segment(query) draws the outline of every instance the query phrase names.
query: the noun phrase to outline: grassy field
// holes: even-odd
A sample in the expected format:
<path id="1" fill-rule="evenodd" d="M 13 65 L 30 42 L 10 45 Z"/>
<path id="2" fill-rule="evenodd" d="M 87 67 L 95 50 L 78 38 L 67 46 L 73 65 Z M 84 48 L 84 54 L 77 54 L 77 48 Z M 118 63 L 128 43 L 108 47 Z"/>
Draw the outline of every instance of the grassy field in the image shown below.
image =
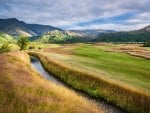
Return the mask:
<path id="1" fill-rule="evenodd" d="M 87 66 L 95 69 L 100 72 L 102 71 L 106 72 L 105 75 L 112 79 L 118 80 L 122 82 L 124 82 L 124 84 L 128 85 L 128 84 L 136 87 L 141 88 L 146 91 L 150 91 L 150 61 L 142 58 L 135 57 L 122 53 L 110 52 L 106 52 L 102 50 L 99 48 L 97 48 L 89 46 L 82 46 L 74 49 L 74 51 L 75 55 L 83 57 L 78 61 L 79 64 Z M 84 59 L 85 58 L 87 59 Z"/>
<path id="2" fill-rule="evenodd" d="M 39 76 L 39 75 L 30 65 L 29 57 L 26 53 L 22 52 L 12 52 L 10 53 L 0 54 L 0 113 L 102 113 L 104 112 L 93 103 L 79 96 L 73 92 L 70 91 L 60 86 L 58 86 L 46 80 Z"/>
<path id="3" fill-rule="evenodd" d="M 73 87 L 77 89 L 85 92 L 92 96 L 98 98 L 102 97 L 106 99 L 106 100 L 115 104 L 130 112 L 137 113 L 147 113 L 150 109 L 150 104 L 149 106 L 150 100 L 150 61 L 144 58 L 137 57 L 133 56 L 121 52 L 107 51 L 110 49 L 115 47 L 119 47 L 118 45 L 88 44 L 76 44 L 74 45 L 67 45 L 58 47 L 54 47 L 43 49 L 43 52 L 30 52 L 30 54 L 34 55 L 40 58 L 45 68 L 59 78 Z"/>

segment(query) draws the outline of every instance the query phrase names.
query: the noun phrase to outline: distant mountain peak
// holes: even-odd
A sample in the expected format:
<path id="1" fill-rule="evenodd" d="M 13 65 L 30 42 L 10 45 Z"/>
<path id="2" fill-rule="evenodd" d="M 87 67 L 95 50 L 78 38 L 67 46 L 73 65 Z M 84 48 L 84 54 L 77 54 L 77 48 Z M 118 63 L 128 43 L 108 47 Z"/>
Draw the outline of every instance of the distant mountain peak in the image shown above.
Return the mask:
<path id="1" fill-rule="evenodd" d="M 70 32 L 73 32 L 80 36 L 90 36 L 95 37 L 100 34 L 103 33 L 109 33 L 116 32 L 114 30 L 110 30 L 96 29 L 87 29 L 83 30 L 70 30 Z"/>
<path id="2" fill-rule="evenodd" d="M 14 36 L 20 36 L 20 35 L 32 37 L 30 36 L 36 36 L 41 35 L 49 31 L 54 30 L 61 30 L 61 29 L 48 25 L 33 24 L 29 24 L 19 20 L 15 18 L 9 18 L 5 19 L 0 19 L 0 32 L 2 32 L 7 33 Z"/>
<path id="3" fill-rule="evenodd" d="M 150 25 L 147 26 L 140 30 L 146 32 L 150 32 Z"/>

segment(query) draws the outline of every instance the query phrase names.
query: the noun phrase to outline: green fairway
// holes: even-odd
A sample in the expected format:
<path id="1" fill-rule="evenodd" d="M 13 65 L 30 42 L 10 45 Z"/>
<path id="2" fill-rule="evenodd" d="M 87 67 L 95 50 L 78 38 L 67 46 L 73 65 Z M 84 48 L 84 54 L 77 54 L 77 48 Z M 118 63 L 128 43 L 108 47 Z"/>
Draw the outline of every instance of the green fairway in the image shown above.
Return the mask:
<path id="1" fill-rule="evenodd" d="M 74 49 L 75 56 L 76 55 L 82 57 L 77 59 L 78 61 L 81 65 L 91 67 L 91 69 L 94 68 L 98 71 L 104 71 L 109 74 L 104 74 L 109 77 L 126 83 L 129 84 L 143 88 L 147 90 L 149 90 L 150 88 L 150 61 L 145 59 L 128 55 L 123 53 L 109 52 L 105 52 L 99 48 L 94 47 L 85 45 L 84 45 Z"/>

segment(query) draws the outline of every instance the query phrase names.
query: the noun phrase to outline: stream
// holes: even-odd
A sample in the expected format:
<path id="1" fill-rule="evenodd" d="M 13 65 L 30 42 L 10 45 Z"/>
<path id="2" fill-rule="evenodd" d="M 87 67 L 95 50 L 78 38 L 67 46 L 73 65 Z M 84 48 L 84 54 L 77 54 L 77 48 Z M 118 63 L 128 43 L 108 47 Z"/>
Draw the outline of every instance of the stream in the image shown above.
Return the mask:
<path id="1" fill-rule="evenodd" d="M 99 100 L 95 99 L 94 99 L 87 95 L 81 92 L 77 91 L 72 88 L 71 88 L 67 85 L 58 79 L 56 78 L 52 75 L 47 72 L 42 65 L 40 61 L 40 60 L 35 57 L 32 57 L 31 55 L 31 64 L 34 69 L 44 78 L 55 84 L 60 85 L 63 87 L 64 87 L 76 93 L 78 93 L 76 94 L 85 98 L 90 101 L 91 101 L 101 108 L 105 113 L 126 113 L 126 112 L 122 110 L 118 107 L 116 107 L 116 106 L 109 103 L 103 100 L 97 99 Z"/>

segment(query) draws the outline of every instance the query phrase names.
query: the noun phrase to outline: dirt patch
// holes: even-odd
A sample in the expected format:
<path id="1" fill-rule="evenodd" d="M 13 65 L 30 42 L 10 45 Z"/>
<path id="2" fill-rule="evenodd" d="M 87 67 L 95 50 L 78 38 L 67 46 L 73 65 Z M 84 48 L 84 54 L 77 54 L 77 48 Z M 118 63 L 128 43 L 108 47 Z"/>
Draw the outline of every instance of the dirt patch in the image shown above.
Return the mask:
<path id="1" fill-rule="evenodd" d="M 126 53 L 130 55 L 144 58 L 149 59 L 150 59 L 150 51 L 144 48 L 139 46 L 140 45 L 119 45 L 121 46 L 117 46 L 113 48 L 111 48 L 107 51 L 110 51 L 115 52 L 113 51 L 117 52 L 121 52 Z"/>
<path id="2" fill-rule="evenodd" d="M 63 50 L 65 49 L 58 47 L 60 48 L 47 48 L 42 51 L 47 52 L 60 54 L 68 54 L 68 55 L 72 54 L 72 52 L 68 50 Z"/>

